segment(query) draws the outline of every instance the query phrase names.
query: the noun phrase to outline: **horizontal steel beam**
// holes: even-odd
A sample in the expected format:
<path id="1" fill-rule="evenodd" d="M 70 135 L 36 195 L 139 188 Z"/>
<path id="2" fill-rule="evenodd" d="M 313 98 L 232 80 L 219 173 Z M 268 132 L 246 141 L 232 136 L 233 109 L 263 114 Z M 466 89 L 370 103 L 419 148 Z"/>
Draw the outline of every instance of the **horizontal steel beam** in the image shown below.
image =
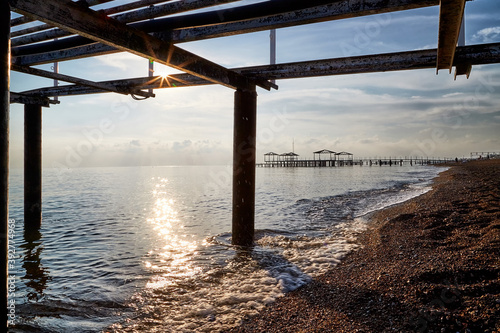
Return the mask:
<path id="1" fill-rule="evenodd" d="M 199 9 L 206 8 L 239 1 L 240 0 L 183 0 L 170 3 L 140 10 L 113 16 L 113 18 L 121 22 L 135 22 L 154 18 L 155 20 L 148 22 L 154 22 L 157 20 L 162 20 L 161 17 Z"/>
<path id="2" fill-rule="evenodd" d="M 440 0 L 345 0 L 332 4 L 313 7 L 294 12 L 286 12 L 277 15 L 233 23 L 226 23 L 198 28 L 190 28 L 154 33 L 160 39 L 176 43 L 232 35 L 292 26 L 347 18 L 409 9 L 430 6 L 438 5 Z M 96 47 L 92 50 L 88 50 L 88 45 L 83 47 L 74 47 L 79 43 L 93 43 L 88 40 L 70 41 L 78 36 L 59 41 L 34 45 L 27 49 L 13 48 L 13 61 L 21 65 L 34 65 L 74 59 L 83 57 L 103 54 L 101 47 Z M 151 31 L 159 31 L 160 27 L 152 28 L 153 27 L 136 26 L 142 29 L 147 28 Z M 120 52 L 106 47 L 105 54 Z"/>
<path id="3" fill-rule="evenodd" d="M 435 68 L 437 56 L 437 49 L 424 50 L 373 55 L 310 61 L 240 68 L 232 69 L 250 77 L 256 76 L 271 79 L 287 79 L 367 73 L 392 71 L 396 71 Z M 213 83 L 188 74 L 177 74 L 166 77 L 147 77 L 124 80 L 108 81 L 102 83 L 133 87 L 140 89 L 154 89 L 206 85 Z M 477 65 L 500 63 L 500 43 L 465 46 L 457 48 L 454 65 L 458 66 L 465 63 Z M 71 85 L 52 87 L 23 92 L 27 94 L 39 94 L 49 96 L 59 96 L 93 94 L 103 92 L 99 90 Z"/>
<path id="4" fill-rule="evenodd" d="M 270 89 L 272 84 L 263 80 L 251 82 L 245 77 L 189 52 L 151 36 L 144 32 L 133 28 L 88 9 L 83 8 L 70 1 L 45 0 L 41 3 L 35 0 L 9 0 L 11 6 L 24 13 L 51 24 L 55 24 L 67 30 L 85 37 L 133 54 L 159 62 L 171 67 L 203 78 L 210 81 L 235 89 L 243 89 L 250 88 L 256 84 L 266 89 Z"/>
<path id="5" fill-rule="evenodd" d="M 234 71 L 250 76 L 257 74 L 268 79 L 287 79 L 339 75 L 370 73 L 379 72 L 424 69 L 434 68 L 437 60 L 437 49 L 424 50 L 371 55 L 301 62 L 234 69 Z M 453 66 L 458 66 L 462 64 L 479 65 L 500 63 L 500 43 L 492 43 L 457 47 L 456 53 Z"/>
<path id="6" fill-rule="evenodd" d="M 36 21 L 36 20 L 30 17 L 24 16 L 22 16 L 11 20 L 11 27 L 31 22 Z M 83 0 L 85 1 L 87 6 L 94 6 L 112 1 L 114 0 Z"/>
<path id="7" fill-rule="evenodd" d="M 155 89 L 204 85 L 210 85 L 214 83 L 189 74 L 176 74 L 166 77 L 159 76 L 138 78 L 119 80 L 115 80 L 100 82 L 99 83 L 107 85 L 113 85 L 120 89 L 123 87 L 134 87 L 137 89 L 147 89 L 151 88 Z M 56 96 L 66 96 L 83 95 L 101 93 L 106 92 L 101 89 L 93 89 L 88 87 L 76 85 L 61 85 L 57 87 L 51 87 L 36 89 L 28 91 L 24 91 L 23 94 L 31 95 Z"/>
<path id="8" fill-rule="evenodd" d="M 439 5 L 439 0 L 388 0 L 384 1 L 376 0 L 346 0 L 341 2 L 336 2 L 329 4 L 311 7 L 298 11 L 289 11 L 279 14 L 256 18 L 249 18 L 243 21 L 218 24 L 200 27 L 170 29 L 160 32 L 154 33 L 157 37 L 177 43 L 207 39 L 268 30 L 295 26 L 364 16 L 426 7 Z"/>
<path id="9" fill-rule="evenodd" d="M 30 66 L 63 61 L 79 59 L 122 52 L 114 47 L 99 43 L 93 43 L 91 44 L 71 49 L 63 49 L 55 51 L 24 56 L 12 57 L 12 62 L 24 66 Z"/>
<path id="10" fill-rule="evenodd" d="M 196 27 L 214 25 L 223 23 L 244 21 L 245 20 L 281 14 L 288 12 L 298 12 L 305 9 L 317 6 L 339 3 L 346 3 L 345 0 L 273 0 L 219 10 L 158 19 L 151 22 L 144 22 L 142 29 L 149 30 L 168 30 L 180 28 Z"/>
<path id="11" fill-rule="evenodd" d="M 184 12 L 218 5 L 225 3 L 231 3 L 239 0 L 186 0 L 184 1 L 177 1 L 141 9 L 134 11 L 112 16 L 113 19 L 123 23 L 130 23 Z M 53 25 L 46 24 L 18 31 L 12 33 L 11 37 L 19 37 L 12 39 L 12 47 L 29 44 L 72 35 L 72 33 L 61 29 L 53 29 L 49 31 L 34 33 L 33 32 L 43 31 L 53 28 Z M 103 10 L 98 12 L 107 15 L 116 13 L 124 7 L 129 10 L 130 6 L 119 6 Z M 164 0 L 150 0 L 148 1 L 140 1 L 138 5 L 142 7 L 147 5 L 166 1 Z"/>
<path id="12" fill-rule="evenodd" d="M 138 89 L 108 85 L 83 79 L 70 76 L 58 73 L 51 72 L 39 69 L 25 66 L 19 66 L 12 63 L 11 69 L 15 71 L 20 72 L 27 74 L 34 75 L 67 82 L 72 83 L 83 86 L 95 88 L 105 91 L 117 93 L 127 95 L 131 94 L 143 97 L 154 97 L 155 95 L 146 91 L 142 91 Z"/>
<path id="13" fill-rule="evenodd" d="M 133 2 L 127 3 L 113 7 L 107 8 L 100 10 L 100 12 L 106 15 L 114 14 L 128 11 L 135 10 L 139 8 L 148 7 L 159 4 L 164 3 L 171 2 L 177 0 L 141 0 Z"/>
<path id="14" fill-rule="evenodd" d="M 50 107 L 50 104 L 58 104 L 61 102 L 59 101 L 51 100 L 47 97 L 45 97 L 37 95 L 29 95 L 20 93 L 10 92 L 10 104 L 15 103 L 24 104 L 39 105 L 43 107 Z"/>

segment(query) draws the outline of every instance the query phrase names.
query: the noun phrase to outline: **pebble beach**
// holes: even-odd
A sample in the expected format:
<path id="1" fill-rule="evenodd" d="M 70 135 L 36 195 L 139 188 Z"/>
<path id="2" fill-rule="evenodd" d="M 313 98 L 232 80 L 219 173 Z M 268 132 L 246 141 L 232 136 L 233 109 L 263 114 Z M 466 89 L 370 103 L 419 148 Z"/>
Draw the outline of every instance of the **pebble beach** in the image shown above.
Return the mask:
<path id="1" fill-rule="evenodd" d="M 256 316 L 245 318 L 242 324 L 228 332 L 453 332 L 500 332 L 500 194 L 500 160 L 491 159 L 450 164 L 450 168 L 435 179 L 432 190 L 418 197 L 375 213 L 370 218 L 370 226 L 358 239 L 362 247 L 349 254 L 336 266 L 310 283 L 286 295 L 264 309 Z"/>

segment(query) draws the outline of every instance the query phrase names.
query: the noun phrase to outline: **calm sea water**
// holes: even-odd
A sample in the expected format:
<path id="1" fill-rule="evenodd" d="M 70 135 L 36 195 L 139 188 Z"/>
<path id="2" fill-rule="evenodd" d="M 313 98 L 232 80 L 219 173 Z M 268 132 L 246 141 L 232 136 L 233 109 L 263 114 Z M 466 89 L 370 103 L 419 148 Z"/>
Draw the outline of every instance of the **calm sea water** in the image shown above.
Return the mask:
<path id="1" fill-rule="evenodd" d="M 443 168 L 421 166 L 407 167 L 271 168 L 257 168 L 256 221 L 256 247 L 250 252 L 231 247 L 231 169 L 227 167 L 188 167 L 95 168 L 74 169 L 60 175 L 53 169 L 44 169 L 43 224 L 39 233 L 27 234 L 23 233 L 22 170 L 12 170 L 10 218 L 15 220 L 16 267 L 10 273 L 16 276 L 16 332 L 211 332 L 237 325 L 244 316 L 252 315 L 285 293 L 304 284 L 336 264 L 347 253 L 357 247 L 356 235 L 365 229 L 368 222 L 366 216 L 371 212 L 408 199 L 428 191 L 432 180 Z"/>

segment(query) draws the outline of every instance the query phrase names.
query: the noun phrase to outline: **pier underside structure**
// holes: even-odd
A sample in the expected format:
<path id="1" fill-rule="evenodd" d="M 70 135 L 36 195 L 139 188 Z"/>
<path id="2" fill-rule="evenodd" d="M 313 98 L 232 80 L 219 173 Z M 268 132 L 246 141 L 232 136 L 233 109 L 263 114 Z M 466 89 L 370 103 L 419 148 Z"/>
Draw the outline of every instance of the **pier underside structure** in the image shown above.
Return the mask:
<path id="1" fill-rule="evenodd" d="M 43 109 L 59 103 L 61 96 L 81 95 L 111 92 L 139 98 L 154 98 L 154 89 L 219 84 L 235 91 L 234 118 L 233 215 L 233 245 L 248 246 L 253 244 L 255 181 L 255 149 L 257 98 L 256 87 L 268 90 L 277 89 L 276 80 L 334 75 L 433 68 L 451 70 L 455 67 L 455 75 L 469 75 L 473 65 L 500 63 L 500 43 L 463 46 L 457 46 L 466 0 L 275 0 L 246 4 L 233 0 L 142 0 L 129 2 L 106 0 L 80 0 L 75 2 L 68 0 L 0 0 L 0 159 L 1 167 L 0 208 L 1 290 L 2 328 L 7 326 L 8 226 L 9 103 L 25 104 L 25 229 L 35 229 L 41 226 L 41 141 L 42 129 L 41 116 Z M 176 45 L 187 42 L 316 23 L 419 8 L 440 5 L 437 49 L 433 49 L 330 59 L 313 59 L 301 62 L 272 64 L 242 68 L 227 68 L 185 50 Z M 121 52 L 128 52 L 182 71 L 182 74 L 170 75 L 168 81 L 152 76 L 97 82 L 39 69 L 32 66 L 92 57 Z M 19 92 L 10 92 L 10 70 L 66 82 L 70 84 Z M 105 4 L 105 9 L 93 10 L 94 6 Z M 222 9 L 215 7 L 229 3 L 233 5 Z M 18 29 L 21 25 L 29 23 L 28 27 Z"/>

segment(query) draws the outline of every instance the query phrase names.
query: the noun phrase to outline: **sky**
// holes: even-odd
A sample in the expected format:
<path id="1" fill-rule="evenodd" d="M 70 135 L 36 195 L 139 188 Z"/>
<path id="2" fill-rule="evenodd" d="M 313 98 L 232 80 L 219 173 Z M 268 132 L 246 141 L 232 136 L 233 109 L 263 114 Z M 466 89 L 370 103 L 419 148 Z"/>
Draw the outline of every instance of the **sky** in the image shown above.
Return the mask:
<path id="1" fill-rule="evenodd" d="M 349 75 L 276 81 L 280 90 L 266 91 L 258 87 L 257 162 L 263 162 L 263 153 L 272 152 L 281 153 L 293 151 L 305 159 L 312 159 L 314 151 L 324 149 L 354 153 L 354 158 L 416 156 L 443 157 L 466 157 L 477 151 L 500 151 L 500 64 L 473 66 L 470 78 L 455 76 L 442 69 L 437 76 L 435 69 Z M 134 100 L 130 97 L 111 93 L 82 96 L 60 97 L 60 104 L 43 109 L 43 167 L 69 169 L 77 167 L 107 166 L 232 164 L 232 150 L 234 91 L 224 86 L 208 86 L 155 90 L 156 97 L 141 101 Z M 438 6 L 421 9 L 286 28 L 277 30 L 277 63 L 437 48 Z M 177 45 L 228 68 L 269 64 L 269 31 L 222 38 L 179 44 Z M 59 63 L 60 73 L 97 81 L 147 76 L 148 61 L 133 55 L 122 53 Z M 500 42 L 500 0 L 475 0 L 466 3 L 466 45 Z M 11 167 L 23 166 L 23 105 L 11 104 Z M 11 72 L 11 91 L 18 92 L 53 85 L 52 80 Z M 171 74 L 177 71 L 155 63 L 155 74 Z M 50 64 L 39 67 L 50 71 Z"/>

